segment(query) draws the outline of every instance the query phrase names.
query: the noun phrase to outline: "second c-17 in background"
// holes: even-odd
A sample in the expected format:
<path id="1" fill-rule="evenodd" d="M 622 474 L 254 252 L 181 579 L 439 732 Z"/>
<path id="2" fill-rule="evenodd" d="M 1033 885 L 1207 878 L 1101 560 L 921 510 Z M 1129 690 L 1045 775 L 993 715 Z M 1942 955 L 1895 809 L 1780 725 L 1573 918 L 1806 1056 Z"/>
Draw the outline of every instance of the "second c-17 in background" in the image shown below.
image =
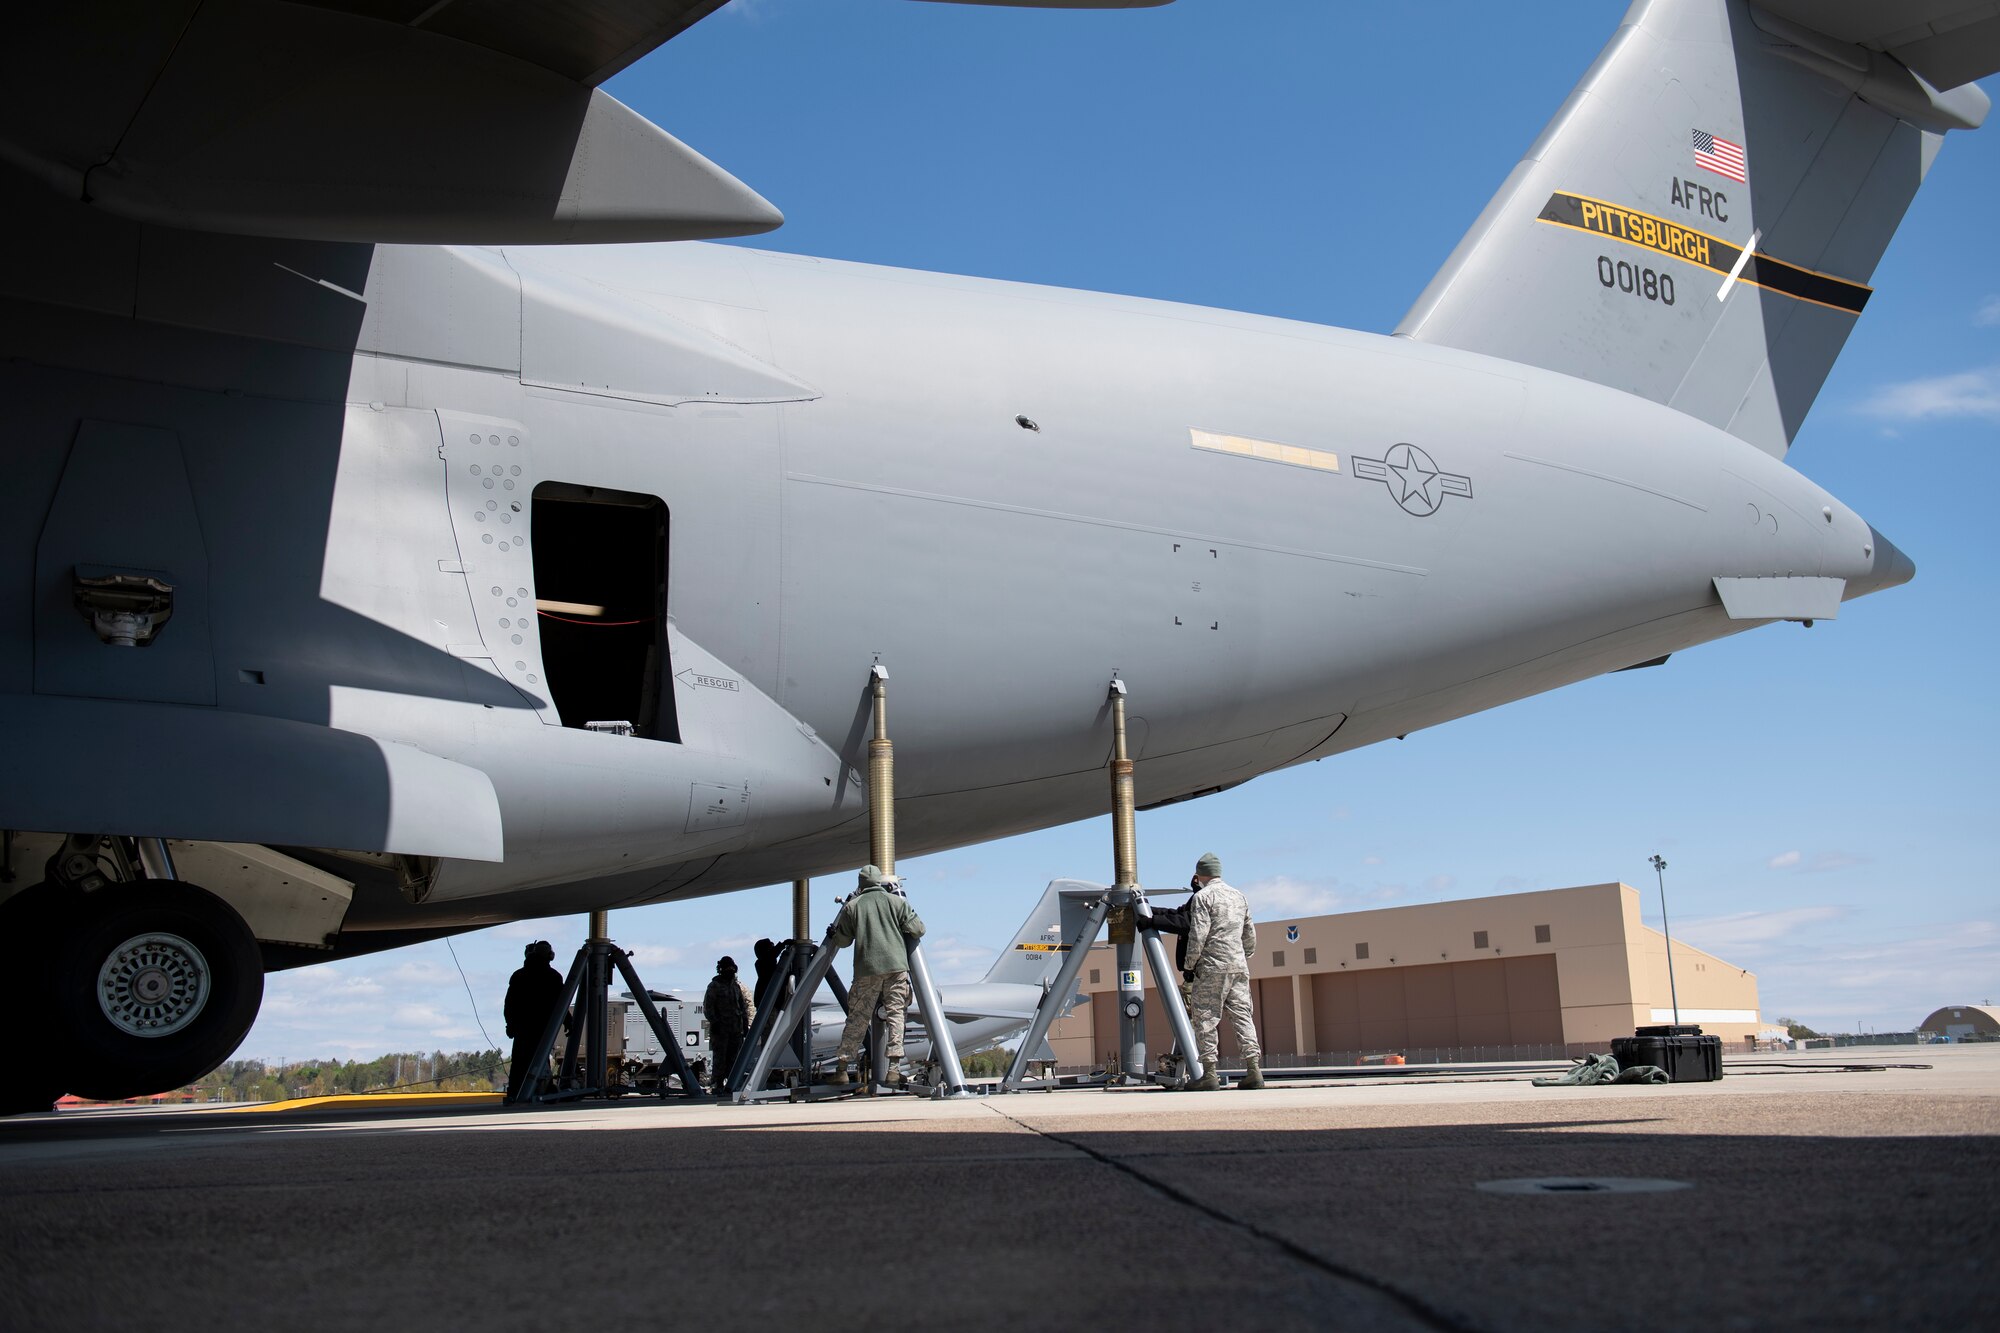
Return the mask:
<path id="1" fill-rule="evenodd" d="M 33 888 L 0 909 L 48 943 L 37 978 L 61 996 L 43 1091 L 120 1095 L 181 1083 L 229 1054 L 255 1014 L 263 966 L 292 966 L 523 917 L 672 900 L 848 868 L 865 858 L 866 683 L 877 662 L 894 671 L 899 844 L 907 856 L 1051 825 L 1102 808 L 1109 679 L 1128 683 L 1140 801 L 1178 801 L 1778 620 L 1814 620 L 1914 572 L 1889 541 L 1784 458 L 1869 291 L 1865 284 L 1947 131 L 1977 126 L 1988 101 L 1970 81 L 2000 66 L 2000 19 L 1917 37 L 1935 4 L 1848 5 L 1833 19 L 1800 0 L 1643 0 L 1390 338 L 1150 301 L 699 245 L 777 224 L 769 204 L 593 87 L 710 6 L 552 44 L 504 22 L 408 25 L 305 4 L 188 9 L 181 27 L 107 0 L 38 28 L 3 109 L 9 239 L 42 261 L 5 277 L 6 486 L 0 508 L 0 718 L 13 749 L 0 815 Z M 127 24 L 133 58 L 115 65 L 90 56 L 92 24 Z"/>

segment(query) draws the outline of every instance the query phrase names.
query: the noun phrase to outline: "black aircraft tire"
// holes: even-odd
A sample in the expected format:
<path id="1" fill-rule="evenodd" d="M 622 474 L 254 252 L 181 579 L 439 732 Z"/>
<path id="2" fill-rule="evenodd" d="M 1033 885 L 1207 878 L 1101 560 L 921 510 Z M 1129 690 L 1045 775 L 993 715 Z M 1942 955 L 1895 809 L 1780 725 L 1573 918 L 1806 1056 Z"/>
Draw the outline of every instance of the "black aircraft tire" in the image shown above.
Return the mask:
<path id="1" fill-rule="evenodd" d="M 43 882 L 21 890 L 0 903 L 0 1012 L 22 1019 L 6 1058 L 0 1060 L 0 1115 L 49 1110 L 65 1089 L 52 1057 L 53 1047 L 47 1025 L 29 1017 L 46 1011 L 47 959 L 65 933 L 68 919 L 67 907 L 75 895 Z"/>
<path id="2" fill-rule="evenodd" d="M 258 1013 L 263 991 L 262 959 L 256 941 L 241 917 L 225 902 L 197 886 L 176 881 L 141 881 L 111 885 L 88 895 L 79 922 L 57 950 L 51 966 L 56 1040 L 67 1091 L 92 1100 L 116 1100 L 170 1090 L 194 1081 L 220 1065 L 242 1041 Z"/>

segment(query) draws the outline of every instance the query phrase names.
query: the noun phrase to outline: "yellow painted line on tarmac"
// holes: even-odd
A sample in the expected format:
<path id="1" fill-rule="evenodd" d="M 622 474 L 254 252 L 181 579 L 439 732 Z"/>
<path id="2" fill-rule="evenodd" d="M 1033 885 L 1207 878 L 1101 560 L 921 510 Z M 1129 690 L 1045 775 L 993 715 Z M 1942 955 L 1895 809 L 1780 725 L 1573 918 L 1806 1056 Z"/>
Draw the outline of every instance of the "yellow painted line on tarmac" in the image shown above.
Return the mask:
<path id="1" fill-rule="evenodd" d="M 214 1107 L 218 1111 L 253 1112 L 286 1112 L 313 1109 L 351 1109 L 363 1107 L 438 1107 L 456 1105 L 481 1105 L 502 1103 L 506 1094 L 498 1092 L 436 1092 L 333 1095 L 311 1097 L 259 1104 Z"/>

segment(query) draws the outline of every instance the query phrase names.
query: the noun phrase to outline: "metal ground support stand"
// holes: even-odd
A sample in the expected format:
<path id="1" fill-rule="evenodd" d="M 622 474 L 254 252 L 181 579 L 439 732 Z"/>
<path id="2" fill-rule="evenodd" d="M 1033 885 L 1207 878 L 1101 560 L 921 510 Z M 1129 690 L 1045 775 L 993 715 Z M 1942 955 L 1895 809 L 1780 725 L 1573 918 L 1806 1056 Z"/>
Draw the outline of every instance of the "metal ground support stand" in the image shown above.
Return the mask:
<path id="1" fill-rule="evenodd" d="M 800 1033 L 810 1042 L 810 1028 L 806 1022 L 821 984 L 831 985 L 844 1010 L 849 1002 L 846 988 L 831 970 L 838 951 L 825 939 L 817 946 L 808 941 L 787 941 L 786 952 L 795 960 L 804 960 L 792 996 L 770 1025 L 764 1024 L 765 1010 L 759 1010 L 759 1019 L 745 1043 L 745 1055 L 749 1057 L 747 1071 L 739 1078 L 732 1073 L 729 1088 L 730 1100 L 739 1105 L 774 1097 L 791 1097 L 788 1089 L 767 1089 L 770 1072 L 779 1052 Z M 810 1076 L 810 1057 L 802 1065 L 803 1072 Z"/>
<path id="2" fill-rule="evenodd" d="M 1067 945 L 1067 954 L 1054 982 L 1047 989 L 999 1087 L 1004 1092 L 1017 1092 L 1042 1085 L 1027 1078 L 1027 1068 L 1072 994 L 1086 955 L 1104 927 L 1111 907 L 1112 890 L 1108 890 L 1091 905 L 1091 911 Z M 1200 1079 L 1205 1071 L 1201 1063 L 1191 1021 L 1180 997 L 1177 969 L 1173 968 L 1160 932 L 1145 925 L 1146 917 L 1137 916 L 1136 931 L 1150 973 L 1184 1056 L 1185 1082 Z M 1183 1078 L 1149 1075 L 1125 1062 L 1121 1051 L 1122 1077 L 1106 1080 L 1106 1084 L 1183 1086 Z M 1143 901 L 1143 890 L 1134 890 L 1138 900 Z M 1128 1002 L 1121 991 L 1121 1009 Z M 1143 1006 L 1143 999 L 1136 998 L 1131 1002 Z M 1143 1022 L 1143 1007 L 1137 1017 Z"/>
<path id="3" fill-rule="evenodd" d="M 681 1052 L 679 1040 L 659 1012 L 624 951 L 617 948 L 608 937 L 608 912 L 600 910 L 590 913 L 589 937 L 580 948 L 566 977 L 560 1003 L 554 1007 L 537 1046 L 520 1102 L 542 1103 L 638 1093 L 640 1088 L 610 1082 L 608 1068 L 609 993 L 614 972 L 622 977 L 664 1052 L 672 1072 L 680 1078 L 684 1095 L 698 1099 L 705 1094 Z M 552 1082 L 546 1067 L 574 1000 L 582 1021 L 572 1023 L 561 1066 Z M 579 1072 L 579 1047 L 588 1029 L 588 1053 Z M 660 1096 L 669 1095 L 662 1077 Z"/>
<path id="4" fill-rule="evenodd" d="M 870 844 L 873 863 L 892 884 L 891 891 L 908 898 L 894 878 L 894 813 L 893 746 L 888 736 L 886 714 L 886 668 L 877 661 L 870 668 L 868 689 L 873 729 L 869 745 L 869 792 Z M 822 982 L 831 982 L 845 1009 L 849 1002 L 831 968 L 837 951 L 831 944 L 832 926 L 809 960 L 792 997 L 773 1029 L 767 1031 L 740 1085 L 731 1079 L 732 1100 L 742 1103 L 773 1095 L 765 1086 L 778 1047 L 789 1041 L 810 1012 L 813 998 Z M 912 997 L 929 1036 L 942 1081 L 932 1096 L 953 1097 L 970 1095 L 943 1007 L 918 941 L 906 941 Z M 864 1089 L 880 1085 L 887 1072 L 884 1042 L 880 1039 L 879 1026 L 871 1020 Z M 803 910 L 803 894 L 795 880 L 795 915 Z"/>
<path id="5" fill-rule="evenodd" d="M 809 939 L 795 938 L 784 941 L 764 993 L 757 997 L 757 1012 L 737 1058 L 726 1076 L 725 1093 L 731 1097 L 748 1085 L 749 1074 L 788 1005 L 779 1003 L 790 983 L 795 994 L 819 946 Z M 809 1024 L 800 1024 L 791 1032 L 790 1045 L 802 1073 L 809 1076 L 811 1065 Z M 829 975 L 841 1005 L 846 1003 L 845 989 L 837 977 Z M 788 1043 L 781 1037 L 773 1043 L 773 1063 Z"/>
<path id="6" fill-rule="evenodd" d="M 790 1090 L 767 1088 L 772 1067 L 785 1046 L 810 1041 L 808 1018 L 820 984 L 830 985 L 844 1011 L 850 1002 L 847 989 L 833 969 L 839 951 L 830 943 L 831 926 L 826 939 L 816 946 L 807 941 L 788 941 L 786 953 L 805 960 L 790 1000 L 770 1023 L 762 1007 L 727 1086 L 732 1100 L 740 1104 L 773 1097 L 790 1097 Z M 931 1039 L 933 1054 L 940 1066 L 942 1081 L 935 1096 L 967 1096 L 967 1086 L 942 1006 L 917 942 L 909 942 L 911 984 L 916 1011 Z M 887 1071 L 886 1048 L 873 1024 L 861 1067 L 869 1072 L 863 1086 L 880 1085 Z M 809 1048 L 800 1066 L 809 1073 L 811 1065 Z"/>
<path id="7" fill-rule="evenodd" d="M 1001 1084 L 1003 1092 L 1021 1091 L 1029 1064 L 1045 1038 L 1048 1028 L 1071 994 L 1084 957 L 1108 921 L 1117 956 L 1120 1048 L 1118 1072 L 1105 1081 L 1111 1086 L 1152 1085 L 1181 1086 L 1181 1082 L 1148 1072 L 1144 1033 L 1144 992 L 1136 955 L 1141 948 L 1184 1055 L 1188 1081 L 1199 1079 L 1203 1074 L 1192 1030 L 1178 990 L 1178 972 L 1170 968 L 1158 931 L 1146 925 L 1140 910 L 1145 900 L 1137 875 L 1134 765 L 1128 754 L 1125 707 L 1127 686 L 1115 676 L 1108 685 L 1113 727 L 1113 749 L 1110 770 L 1115 883 L 1095 905 L 1071 946 L 1055 984 L 1046 992 Z"/>
<path id="8" fill-rule="evenodd" d="M 912 940 L 907 945 L 909 972 L 913 994 L 931 1042 L 932 1059 L 937 1062 L 942 1079 L 938 1095 L 949 1097 L 970 1095 L 949 1022 L 918 941 Z M 885 1058 L 878 1053 L 876 1062 L 883 1063 Z M 908 897 L 899 886 L 895 891 Z"/>

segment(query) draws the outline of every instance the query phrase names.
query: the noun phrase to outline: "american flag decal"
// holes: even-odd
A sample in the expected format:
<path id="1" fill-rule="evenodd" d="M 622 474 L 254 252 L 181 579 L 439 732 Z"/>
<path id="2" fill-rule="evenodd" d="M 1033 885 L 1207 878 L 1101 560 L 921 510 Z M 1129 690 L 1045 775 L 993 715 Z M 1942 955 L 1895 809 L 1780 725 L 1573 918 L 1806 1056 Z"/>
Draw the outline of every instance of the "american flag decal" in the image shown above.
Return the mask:
<path id="1" fill-rule="evenodd" d="M 1744 147 L 1704 131 L 1692 130 L 1693 155 L 1696 165 L 1740 183 L 1747 183 L 1747 157 Z"/>

